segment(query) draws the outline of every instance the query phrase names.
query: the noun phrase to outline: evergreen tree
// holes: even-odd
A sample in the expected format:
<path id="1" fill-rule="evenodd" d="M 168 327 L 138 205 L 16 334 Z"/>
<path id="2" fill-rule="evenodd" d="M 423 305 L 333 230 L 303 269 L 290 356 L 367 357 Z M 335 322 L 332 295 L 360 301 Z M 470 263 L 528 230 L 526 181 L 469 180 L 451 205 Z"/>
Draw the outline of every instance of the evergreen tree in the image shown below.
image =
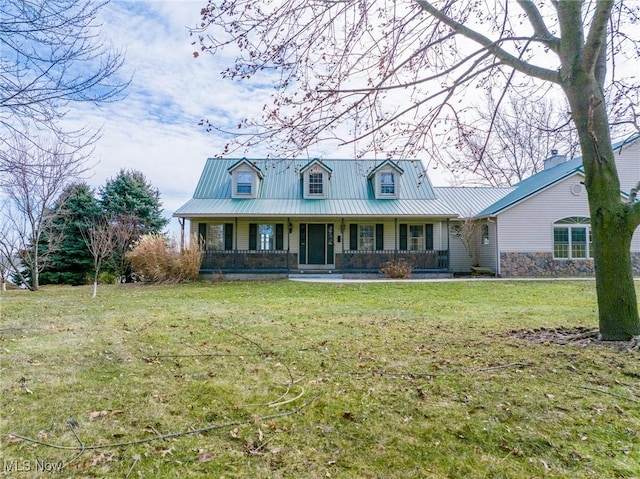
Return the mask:
<path id="1" fill-rule="evenodd" d="M 101 213 L 98 203 L 91 188 L 85 183 L 77 183 L 65 188 L 54 208 L 60 208 L 60 213 L 54 220 L 55 234 L 62 235 L 60 247 L 50 255 L 50 261 L 46 269 L 40 275 L 41 284 L 49 283 L 78 285 L 85 284 L 93 269 L 93 258 L 82 236 L 81 229 L 86 228 L 88 223 L 95 220 Z"/>
<path id="2" fill-rule="evenodd" d="M 169 219 L 163 218 L 159 191 L 148 182 L 142 172 L 134 170 L 121 170 L 116 177 L 107 181 L 105 186 L 100 189 L 100 205 L 106 216 L 120 219 L 127 218 L 136 239 L 145 234 L 156 234 L 161 233 L 163 228 L 167 225 Z"/>
<path id="3" fill-rule="evenodd" d="M 105 186 L 100 189 L 100 205 L 105 216 L 118 225 L 117 244 L 108 262 L 118 277 L 127 281 L 131 281 L 131 270 L 126 254 L 140 237 L 145 234 L 159 234 L 167 224 L 169 220 L 163 217 L 159 191 L 148 182 L 142 172 L 134 170 L 121 170 L 116 177 L 107 181 Z"/>

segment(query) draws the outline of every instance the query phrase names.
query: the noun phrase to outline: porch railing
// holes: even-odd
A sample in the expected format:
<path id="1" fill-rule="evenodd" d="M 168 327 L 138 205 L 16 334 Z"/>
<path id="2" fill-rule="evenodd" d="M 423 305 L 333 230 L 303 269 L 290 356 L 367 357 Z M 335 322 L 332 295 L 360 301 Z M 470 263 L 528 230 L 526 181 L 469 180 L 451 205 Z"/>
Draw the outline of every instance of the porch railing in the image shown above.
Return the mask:
<path id="1" fill-rule="evenodd" d="M 336 255 L 336 269 L 348 271 L 360 271 L 364 272 L 379 271 L 387 262 L 403 260 L 410 264 L 413 271 L 447 271 L 449 267 L 449 256 L 447 250 L 418 251 L 386 250 L 379 251 L 346 251 Z"/>
<path id="2" fill-rule="evenodd" d="M 449 267 L 449 255 L 447 250 L 419 251 L 407 251 L 383 250 L 381 251 L 353 251 L 337 252 L 335 256 L 335 271 L 354 272 L 378 272 L 388 261 L 404 260 L 411 265 L 413 271 L 447 271 Z M 266 251 L 240 250 L 204 251 L 201 272 L 285 272 L 298 269 L 298 255 L 284 250 Z"/>
<path id="3" fill-rule="evenodd" d="M 262 272 L 275 271 L 287 271 L 291 268 L 297 268 L 297 255 L 284 250 L 266 251 L 242 250 L 210 250 L 204 252 L 201 268 L 201 272 L 232 272 L 245 271 L 249 272 L 254 271 Z"/>

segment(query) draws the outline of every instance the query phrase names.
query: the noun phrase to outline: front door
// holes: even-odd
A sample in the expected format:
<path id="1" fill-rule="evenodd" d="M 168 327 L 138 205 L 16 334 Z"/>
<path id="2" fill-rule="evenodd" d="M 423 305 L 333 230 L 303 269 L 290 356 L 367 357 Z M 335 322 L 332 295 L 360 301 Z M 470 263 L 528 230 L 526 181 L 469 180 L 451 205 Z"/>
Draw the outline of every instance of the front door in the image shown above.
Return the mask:
<path id="1" fill-rule="evenodd" d="M 318 265 L 322 265 L 326 264 L 326 224 L 307 224 L 307 237 L 308 259 L 307 264 Z"/>

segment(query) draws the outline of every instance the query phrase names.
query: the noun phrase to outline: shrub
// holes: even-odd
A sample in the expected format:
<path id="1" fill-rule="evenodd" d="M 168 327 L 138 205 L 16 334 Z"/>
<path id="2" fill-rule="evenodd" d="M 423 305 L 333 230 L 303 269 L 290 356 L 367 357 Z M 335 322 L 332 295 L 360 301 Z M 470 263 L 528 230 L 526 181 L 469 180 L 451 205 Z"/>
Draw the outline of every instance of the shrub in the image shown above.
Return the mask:
<path id="1" fill-rule="evenodd" d="M 173 275 L 177 279 L 181 281 L 191 281 L 198 278 L 199 273 L 203 257 L 203 245 L 198 235 L 192 235 L 189 244 L 175 256 L 172 269 Z"/>
<path id="2" fill-rule="evenodd" d="M 192 236 L 189 246 L 180 251 L 175 241 L 171 240 L 160 234 L 149 234 L 141 237 L 132 250 L 126 255 L 131 262 L 133 271 L 141 280 L 159 283 L 189 281 L 197 278 L 202 260 L 202 247 L 197 238 Z"/>
<path id="3" fill-rule="evenodd" d="M 379 271 L 389 278 L 398 279 L 406 279 L 410 277 L 412 269 L 412 267 L 405 259 L 395 260 L 386 262 Z"/>

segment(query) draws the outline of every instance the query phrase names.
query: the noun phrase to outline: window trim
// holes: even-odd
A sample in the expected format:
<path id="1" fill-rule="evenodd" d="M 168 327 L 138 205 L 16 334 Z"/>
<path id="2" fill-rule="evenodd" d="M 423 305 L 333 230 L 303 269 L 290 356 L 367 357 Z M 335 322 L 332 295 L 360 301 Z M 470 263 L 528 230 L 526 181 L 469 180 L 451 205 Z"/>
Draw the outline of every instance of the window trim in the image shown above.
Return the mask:
<path id="1" fill-rule="evenodd" d="M 379 192 L 381 196 L 390 197 L 396 196 L 396 186 L 395 173 L 392 171 L 381 171 L 379 174 L 380 183 L 379 186 Z M 385 181 L 386 178 L 390 178 L 391 181 Z"/>
<path id="2" fill-rule="evenodd" d="M 253 195 L 253 190 L 254 176 L 252 172 L 248 171 L 238 171 L 236 175 L 236 195 L 251 196 Z M 241 188 L 245 188 L 248 187 L 248 191 L 241 191 Z M 243 177 L 243 181 L 241 181 L 241 177 Z"/>
<path id="3" fill-rule="evenodd" d="M 308 176 L 308 194 L 311 196 L 324 196 L 324 176 L 323 172 L 319 172 L 310 172 Z M 318 189 L 319 187 L 319 191 L 314 191 Z"/>
<path id="4" fill-rule="evenodd" d="M 375 224 L 370 224 L 358 224 L 358 234 L 357 251 L 376 251 L 376 228 Z M 365 229 L 370 229 L 370 237 L 368 238 L 370 242 L 370 247 L 364 247 L 363 240 L 363 233 Z"/>
<path id="5" fill-rule="evenodd" d="M 489 225 L 485 223 L 481 225 L 481 239 L 482 245 L 486 245 L 485 246 L 490 244 L 490 238 Z"/>
<path id="6" fill-rule="evenodd" d="M 413 224 L 409 223 L 407 229 L 407 251 L 425 251 L 426 247 L 426 229 L 424 224 Z M 416 228 L 420 228 L 421 235 L 415 236 L 412 235 L 412 230 Z M 418 247 L 413 248 L 413 240 L 415 237 L 419 242 Z"/>
<path id="7" fill-rule="evenodd" d="M 553 223 L 552 235 L 553 241 L 553 258 L 557 260 L 593 260 L 593 252 L 592 231 L 590 222 L 590 218 L 574 216 L 561 219 Z M 575 240 L 574 230 L 584 230 L 584 242 Z M 555 235 L 560 231 L 566 231 L 566 242 L 559 243 Z M 576 256 L 574 253 L 577 247 L 584 246 L 584 256 Z M 566 247 L 567 255 L 562 257 L 558 255 L 559 246 Z"/>

